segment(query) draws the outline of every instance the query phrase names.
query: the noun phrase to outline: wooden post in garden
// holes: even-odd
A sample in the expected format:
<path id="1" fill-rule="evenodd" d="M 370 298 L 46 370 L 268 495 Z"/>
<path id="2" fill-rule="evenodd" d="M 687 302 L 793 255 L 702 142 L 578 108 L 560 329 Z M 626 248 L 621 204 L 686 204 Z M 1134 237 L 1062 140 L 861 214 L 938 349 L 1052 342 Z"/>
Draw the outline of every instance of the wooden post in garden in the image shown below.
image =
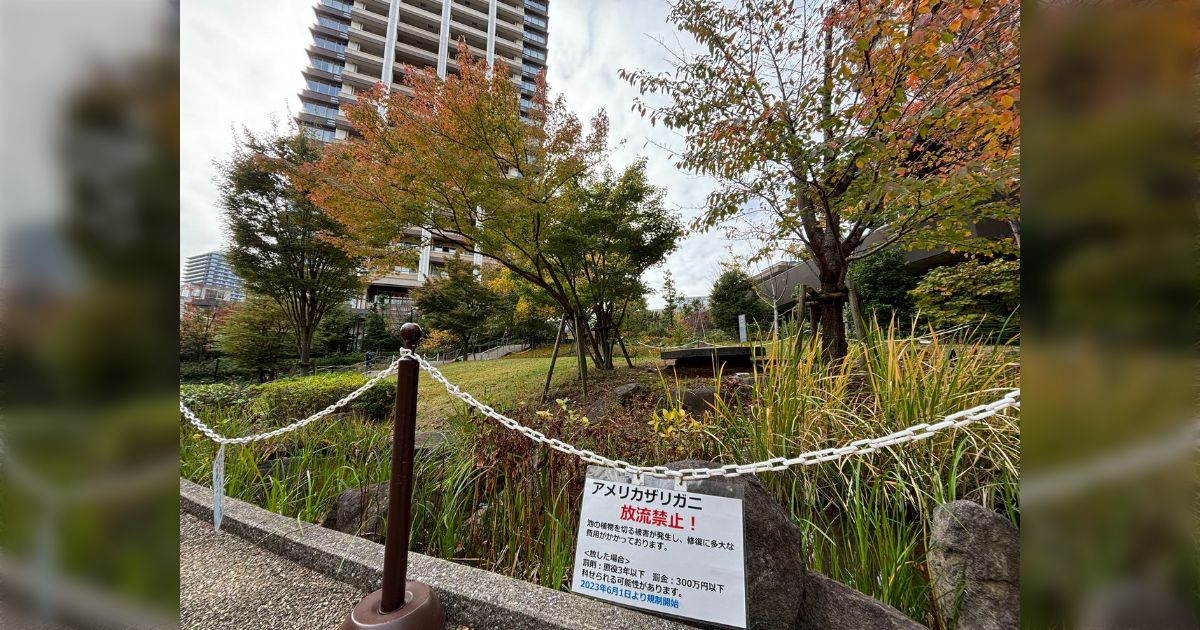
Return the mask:
<path id="1" fill-rule="evenodd" d="M 617 340 L 620 348 L 629 368 L 634 367 L 625 345 L 623 339 L 618 330 L 617 335 Z"/>
<path id="2" fill-rule="evenodd" d="M 415 359 L 407 358 L 398 362 L 396 400 L 394 412 L 393 448 L 389 492 L 382 588 L 366 596 L 355 606 L 342 626 L 341 630 L 442 630 L 446 624 L 444 610 L 435 592 L 427 584 L 407 580 L 407 562 L 410 530 L 417 392 L 419 366 Z M 401 327 L 400 336 L 405 348 L 414 351 L 423 334 L 418 324 L 409 322 Z"/>
<path id="3" fill-rule="evenodd" d="M 543 402 L 547 396 L 559 351 L 562 337 L 566 324 L 565 313 L 560 319 L 560 325 L 557 332 L 550 363 L 545 382 L 542 395 Z"/>
<path id="4" fill-rule="evenodd" d="M 587 367 L 582 345 L 583 339 L 580 333 L 580 318 L 578 314 L 574 314 L 573 318 L 574 324 L 574 333 L 576 345 L 576 350 L 579 373 L 581 379 L 583 394 L 586 398 L 588 394 L 587 377 Z"/>
<path id="5" fill-rule="evenodd" d="M 865 336 L 864 323 L 862 317 L 861 306 L 852 280 L 847 276 L 846 281 L 848 296 L 848 301 L 856 337 L 861 341 Z"/>

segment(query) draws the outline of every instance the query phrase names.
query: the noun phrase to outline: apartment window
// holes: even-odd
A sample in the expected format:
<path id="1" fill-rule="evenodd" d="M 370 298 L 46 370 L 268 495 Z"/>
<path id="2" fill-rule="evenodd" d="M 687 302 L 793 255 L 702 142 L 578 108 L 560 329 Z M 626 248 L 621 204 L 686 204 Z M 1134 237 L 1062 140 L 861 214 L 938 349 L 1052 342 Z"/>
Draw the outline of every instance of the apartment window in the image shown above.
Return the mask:
<path id="1" fill-rule="evenodd" d="M 522 95 L 520 99 L 520 105 L 521 109 L 530 109 L 533 107 L 533 103 L 531 99 L 523 95 Z"/>
<path id="2" fill-rule="evenodd" d="M 339 94 L 341 87 L 338 85 L 328 83 L 311 78 L 306 81 L 309 89 L 326 95 L 335 96 Z"/>
<path id="3" fill-rule="evenodd" d="M 331 119 L 336 118 L 339 110 L 337 107 L 333 107 L 326 105 L 307 101 L 303 103 L 303 111 L 315 115 Z"/>
<path id="4" fill-rule="evenodd" d="M 545 35 L 531 30 L 525 30 L 524 35 L 525 39 L 539 44 L 544 45 L 547 43 L 547 39 Z"/>
<path id="5" fill-rule="evenodd" d="M 524 15 L 524 23 L 544 28 L 548 27 L 546 19 L 539 16 L 528 13 Z"/>
<path id="6" fill-rule="evenodd" d="M 408 266 L 395 266 L 393 270 L 397 273 L 407 273 L 409 274 L 416 273 L 416 269 Z"/>
<path id="7" fill-rule="evenodd" d="M 522 67 L 522 74 L 529 76 L 535 76 L 542 71 L 542 67 L 528 63 L 524 63 Z"/>
<path id="8" fill-rule="evenodd" d="M 329 142 L 333 141 L 335 135 L 334 131 L 310 126 L 304 126 L 304 132 L 311 138 L 324 142 Z"/>
<path id="9" fill-rule="evenodd" d="M 548 11 L 547 5 L 541 2 L 534 0 L 525 0 L 523 5 L 527 8 L 532 9 L 539 11 L 543 13 L 547 13 Z"/>
<path id="10" fill-rule="evenodd" d="M 336 63 L 320 57 L 310 57 L 311 67 L 340 76 L 344 67 L 342 64 Z"/>
<path id="11" fill-rule="evenodd" d="M 456 250 L 454 247 L 446 246 L 434 246 L 433 249 L 439 252 L 448 254 L 452 254 L 456 252 Z"/>
<path id="12" fill-rule="evenodd" d="M 347 23 L 322 15 L 318 17 L 318 24 L 334 30 L 336 30 L 344 34 L 348 32 L 349 26 Z"/>
<path id="13" fill-rule="evenodd" d="M 352 5 L 349 3 L 343 2 L 339 0 L 322 0 L 322 4 L 326 6 L 347 12 L 351 11 Z"/>
<path id="14" fill-rule="evenodd" d="M 319 36 L 314 36 L 314 44 L 319 47 L 339 53 L 345 53 L 345 45 L 342 43 L 327 39 Z"/>
<path id="15" fill-rule="evenodd" d="M 536 87 L 537 87 L 535 82 L 527 79 L 524 79 L 521 84 L 522 90 L 532 93 L 536 91 Z"/>
<path id="16" fill-rule="evenodd" d="M 524 56 L 530 58 L 541 61 L 546 61 L 546 53 L 526 46 L 524 49 Z"/>

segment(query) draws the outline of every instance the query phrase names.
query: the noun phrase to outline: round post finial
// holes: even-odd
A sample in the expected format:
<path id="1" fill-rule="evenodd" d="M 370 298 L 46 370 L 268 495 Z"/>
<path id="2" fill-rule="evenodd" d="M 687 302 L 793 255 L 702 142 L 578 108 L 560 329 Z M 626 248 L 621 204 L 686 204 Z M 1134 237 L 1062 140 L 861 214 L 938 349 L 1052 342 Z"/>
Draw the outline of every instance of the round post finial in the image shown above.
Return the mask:
<path id="1" fill-rule="evenodd" d="M 423 335 L 423 331 L 419 325 L 415 323 L 410 322 L 402 325 L 399 332 L 402 343 L 406 349 L 413 351 L 421 340 Z"/>

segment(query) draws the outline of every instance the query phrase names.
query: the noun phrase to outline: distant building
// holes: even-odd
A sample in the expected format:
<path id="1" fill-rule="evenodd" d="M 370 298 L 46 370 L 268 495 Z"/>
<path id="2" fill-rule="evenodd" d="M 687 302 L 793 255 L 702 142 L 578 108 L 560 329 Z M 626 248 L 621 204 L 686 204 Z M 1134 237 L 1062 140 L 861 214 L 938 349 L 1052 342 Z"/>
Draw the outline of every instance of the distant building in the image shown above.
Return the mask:
<path id="1" fill-rule="evenodd" d="M 190 304 L 202 307 L 214 307 L 224 303 L 245 301 L 244 281 L 235 273 L 219 250 L 206 253 L 187 258 L 180 288 L 180 305 L 181 313 L 185 305 Z"/>
<path id="2" fill-rule="evenodd" d="M 773 265 L 752 277 L 756 289 L 763 298 L 769 301 L 777 300 L 780 313 L 788 312 L 797 305 L 797 287 L 803 286 L 818 290 L 820 286 L 816 263 L 812 261 L 784 261 Z M 923 274 L 933 268 L 957 264 L 965 260 L 965 255 L 943 248 L 928 250 L 912 250 L 905 253 L 906 267 L 914 273 Z M 987 219 L 976 222 L 971 227 L 975 238 L 999 239 L 1012 237 L 1014 233 L 1012 225 L 1004 221 Z M 867 251 L 886 241 L 889 235 L 886 227 L 869 234 L 857 251 Z"/>

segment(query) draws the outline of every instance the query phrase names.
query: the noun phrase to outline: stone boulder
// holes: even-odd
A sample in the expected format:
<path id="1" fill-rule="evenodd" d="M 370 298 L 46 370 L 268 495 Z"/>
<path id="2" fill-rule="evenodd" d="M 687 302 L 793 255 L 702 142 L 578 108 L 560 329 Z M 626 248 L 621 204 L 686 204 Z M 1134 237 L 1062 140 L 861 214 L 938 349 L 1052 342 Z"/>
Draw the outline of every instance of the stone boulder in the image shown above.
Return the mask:
<path id="1" fill-rule="evenodd" d="M 973 502 L 961 500 L 939 506 L 934 512 L 928 557 L 931 580 L 941 615 L 947 628 L 963 630 L 1005 630 L 1018 628 L 1020 620 L 1020 600 L 1019 577 L 1020 562 L 1019 533 L 1009 520 Z"/>
<path id="2" fill-rule="evenodd" d="M 741 486 L 743 490 L 743 516 L 748 628 L 755 630 L 794 629 L 798 622 L 803 598 L 805 565 L 801 531 L 791 520 L 788 514 L 754 476 L 743 476 L 730 478 L 714 478 L 688 483 L 693 491 L 714 493 L 713 488 L 724 486 Z M 678 461 L 666 465 L 671 469 L 719 467 L 717 463 L 701 461 Z"/>
<path id="3" fill-rule="evenodd" d="M 642 386 L 637 382 L 618 386 L 611 391 L 610 396 L 623 406 L 627 406 L 634 398 L 642 393 Z"/>
<path id="4" fill-rule="evenodd" d="M 716 400 L 716 392 L 712 387 L 702 386 L 673 392 L 673 401 L 694 417 L 701 418 L 707 413 L 713 413 Z"/>
<path id="5" fill-rule="evenodd" d="M 326 527 L 381 543 L 384 538 L 384 523 L 388 512 L 389 484 L 385 482 L 374 484 L 361 488 L 346 490 L 338 496 L 332 509 L 322 524 Z"/>
<path id="6" fill-rule="evenodd" d="M 797 627 L 801 630 L 850 630 L 867 629 L 894 630 L 925 630 L 924 626 L 912 620 L 896 609 L 867 595 L 816 572 L 808 572 L 804 577 L 803 605 Z"/>
<path id="7" fill-rule="evenodd" d="M 583 415 L 593 423 L 604 422 L 627 407 L 642 391 L 642 386 L 638 383 L 629 383 L 614 388 L 608 393 L 597 398 L 587 409 Z"/>
<path id="8" fill-rule="evenodd" d="M 441 453 L 446 445 L 447 440 L 447 436 L 444 432 L 436 431 L 422 431 L 416 433 L 414 437 L 414 454 L 417 459 L 421 459 L 424 456 L 432 456 Z"/>
<path id="9" fill-rule="evenodd" d="M 582 415 L 587 418 L 592 424 L 605 422 L 623 410 L 622 405 L 611 396 L 605 395 L 598 398 L 590 404 Z"/>

